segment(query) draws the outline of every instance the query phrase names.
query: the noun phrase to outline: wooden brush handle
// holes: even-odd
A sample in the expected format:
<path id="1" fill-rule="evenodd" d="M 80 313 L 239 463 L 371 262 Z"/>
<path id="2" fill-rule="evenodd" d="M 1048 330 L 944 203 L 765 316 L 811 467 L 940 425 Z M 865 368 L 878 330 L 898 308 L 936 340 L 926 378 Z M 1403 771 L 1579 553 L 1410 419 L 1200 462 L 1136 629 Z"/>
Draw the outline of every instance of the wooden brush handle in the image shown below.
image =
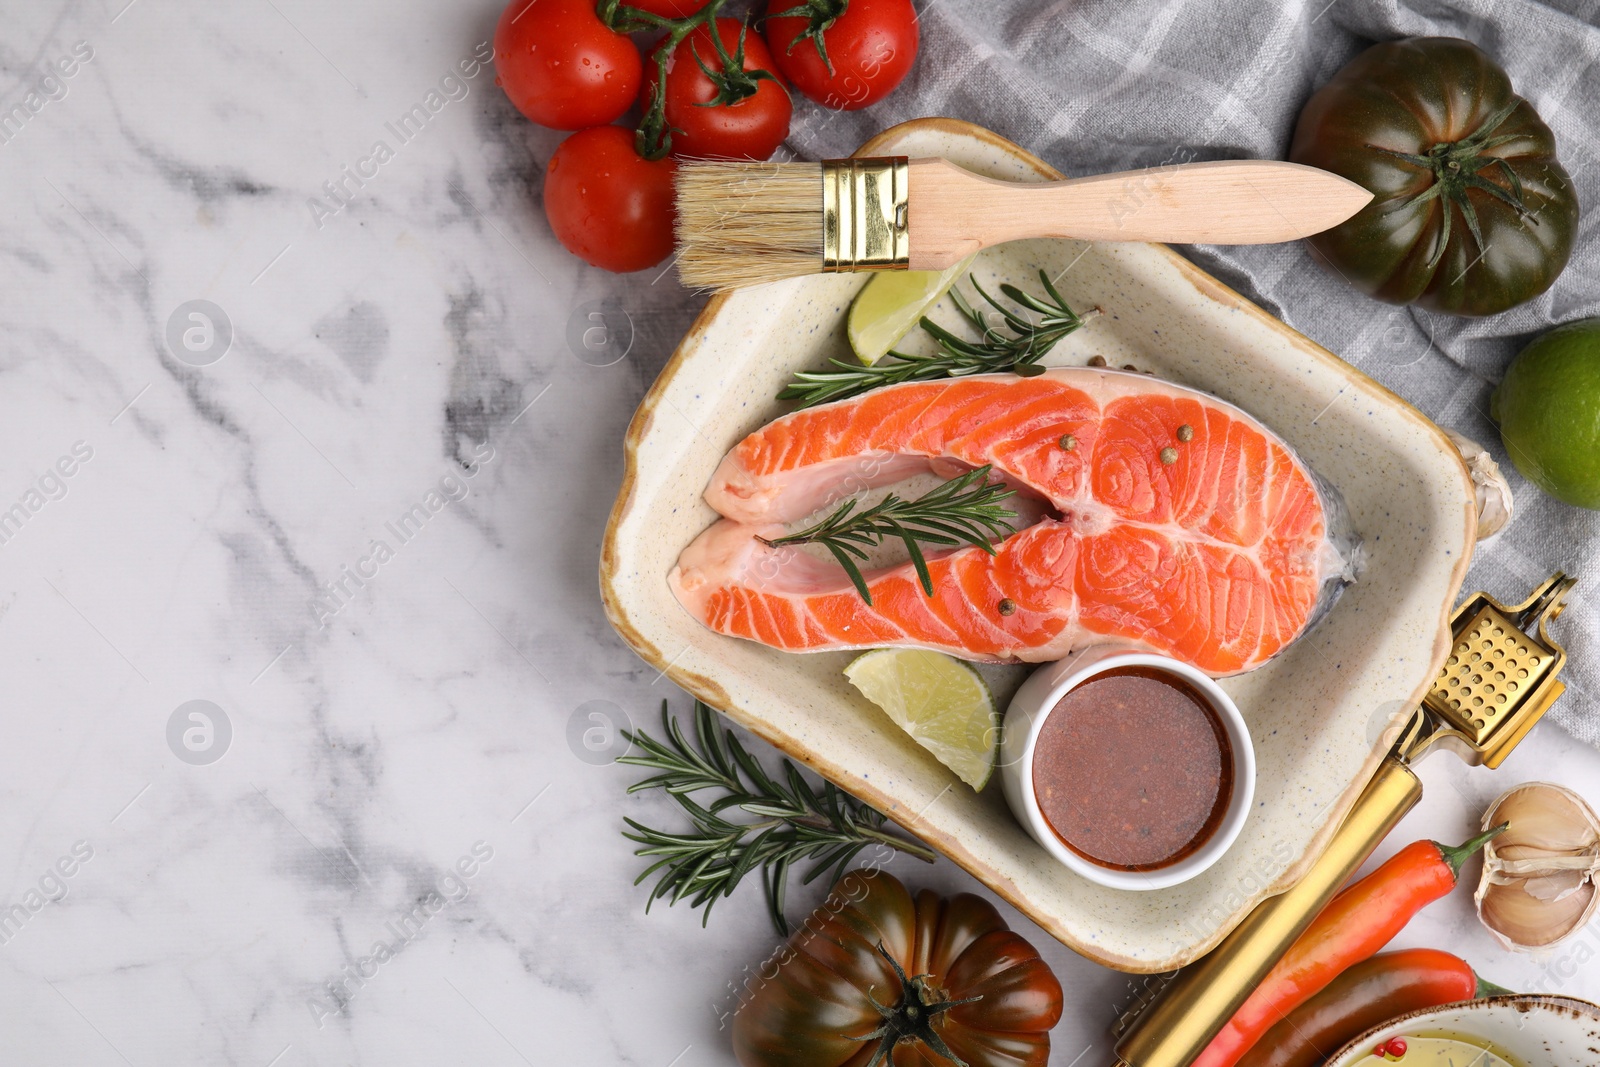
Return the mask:
<path id="1" fill-rule="evenodd" d="M 1098 241 L 1154 241 L 1172 243 L 1256 244 L 1289 241 L 1323 231 L 1351 217 L 1371 200 L 1371 193 L 1353 182 L 1319 169 L 1285 162 L 1244 160 L 1190 163 L 1047 183 L 1017 183 L 986 178 L 937 158 L 910 161 L 908 232 L 911 270 L 941 269 L 982 248 L 1014 240 L 1038 237 L 1059 237 Z"/>

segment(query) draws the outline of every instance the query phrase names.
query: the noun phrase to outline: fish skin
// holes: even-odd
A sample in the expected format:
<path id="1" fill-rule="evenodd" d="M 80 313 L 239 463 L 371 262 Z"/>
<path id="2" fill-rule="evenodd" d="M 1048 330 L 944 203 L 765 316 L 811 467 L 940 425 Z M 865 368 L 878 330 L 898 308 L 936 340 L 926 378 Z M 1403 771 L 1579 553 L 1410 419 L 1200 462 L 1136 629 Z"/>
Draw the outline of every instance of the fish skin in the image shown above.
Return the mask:
<path id="1" fill-rule="evenodd" d="M 711 630 L 795 652 L 917 646 L 984 661 L 1048 662 L 1090 643 L 1117 642 L 1175 656 L 1217 677 L 1258 667 L 1306 629 L 1331 570 L 1327 510 L 1309 471 L 1285 444 L 1244 412 L 1204 393 L 1142 375 L 1089 368 L 1059 368 L 1034 377 L 990 375 L 900 385 L 786 415 L 745 438 L 722 460 L 704 496 L 722 518 L 686 548 L 668 579 L 680 603 Z M 1053 513 L 997 543 L 993 556 L 974 546 L 927 555 L 935 595 L 926 597 L 909 562 L 865 573 L 873 604 L 863 602 L 840 566 L 792 547 L 766 545 L 793 523 L 847 495 L 930 470 L 942 474 L 984 465 L 1047 502 Z M 1165 447 L 1178 450 L 1174 464 L 1160 461 Z M 1190 442 L 1178 440 L 1181 425 L 1194 429 Z"/>

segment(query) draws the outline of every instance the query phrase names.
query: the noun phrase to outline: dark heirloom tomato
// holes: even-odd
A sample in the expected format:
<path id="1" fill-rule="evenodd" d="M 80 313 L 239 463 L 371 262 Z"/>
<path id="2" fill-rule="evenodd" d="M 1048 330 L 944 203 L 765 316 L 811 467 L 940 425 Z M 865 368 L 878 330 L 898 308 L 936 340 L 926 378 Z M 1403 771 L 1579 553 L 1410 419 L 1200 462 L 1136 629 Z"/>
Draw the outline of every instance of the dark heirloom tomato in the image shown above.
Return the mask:
<path id="1" fill-rule="evenodd" d="M 1314 254 L 1358 288 L 1383 301 L 1461 315 L 1492 315 L 1535 297 L 1550 287 L 1569 259 L 1579 212 L 1574 186 L 1556 158 L 1554 136 L 1529 103 L 1514 93 L 1506 73 L 1472 43 L 1454 38 L 1414 38 L 1375 45 L 1356 57 L 1310 98 L 1299 118 L 1289 155 L 1291 161 L 1335 172 L 1371 190 L 1375 198 L 1351 220 L 1309 239 Z"/>
<path id="2" fill-rule="evenodd" d="M 735 1055 L 745 1067 L 860 1067 L 870 1062 L 901 1067 L 938 1067 L 957 1058 L 972 1067 L 1044 1067 L 1049 1057 L 1049 1032 L 1062 1013 L 1062 989 L 1052 972 L 1026 940 L 1009 930 L 993 906 L 978 896 L 963 893 L 947 900 L 926 889 L 913 898 L 900 881 L 880 871 L 858 870 L 839 879 L 827 901 L 760 971 L 760 983 L 735 1013 L 732 1034 Z"/>

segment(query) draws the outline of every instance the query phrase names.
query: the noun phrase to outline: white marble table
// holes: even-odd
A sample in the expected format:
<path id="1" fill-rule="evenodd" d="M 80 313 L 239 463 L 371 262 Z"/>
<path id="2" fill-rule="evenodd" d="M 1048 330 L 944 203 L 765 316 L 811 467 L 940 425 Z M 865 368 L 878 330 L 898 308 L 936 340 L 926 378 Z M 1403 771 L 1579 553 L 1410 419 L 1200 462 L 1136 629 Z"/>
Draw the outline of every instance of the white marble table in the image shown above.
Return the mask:
<path id="1" fill-rule="evenodd" d="M 523 123 L 477 66 L 497 13 L 495 4 L 138 1 L 18 3 L 0 29 L 4 108 L 25 107 L 0 142 L 0 511 L 21 504 L 0 532 L 0 660 L 6 685 L 0 767 L 0 941 L 0 1060 L 8 1064 L 600 1064 L 695 1067 L 733 1062 L 720 1024 L 736 980 L 774 945 L 755 887 L 720 905 L 708 928 L 687 908 L 644 911 L 621 818 L 671 819 L 663 798 L 623 796 L 632 771 L 582 760 L 568 729 L 587 701 L 606 701 L 648 724 L 662 698 L 689 707 L 611 633 L 595 596 L 599 534 L 618 481 L 624 424 L 698 304 L 667 277 L 613 278 L 582 268 L 553 244 L 537 201 L 543 164 L 559 137 Z M 1492 777 L 1441 758 L 1425 766 L 1429 797 L 1394 837 L 1465 837 L 1473 810 L 1514 778 L 1600 781 L 1600 755 L 1546 727 Z M 1402 939 L 1456 949 L 1501 983 L 1600 997 L 1599 934 L 1541 961 L 1506 957 L 1475 924 L 1464 891 L 1428 911 Z M 1008 912 L 1044 949 L 1069 992 L 1053 1063 L 1094 1065 L 1107 1057 L 1106 1029 L 1131 980 L 1077 958 Z M 623 359 L 568 340 L 601 298 L 620 300 L 636 334 Z M 902 862 L 893 868 L 923 885 L 973 889 L 958 868 Z M 387 126 L 437 88 L 442 98 L 423 130 L 402 141 Z"/>

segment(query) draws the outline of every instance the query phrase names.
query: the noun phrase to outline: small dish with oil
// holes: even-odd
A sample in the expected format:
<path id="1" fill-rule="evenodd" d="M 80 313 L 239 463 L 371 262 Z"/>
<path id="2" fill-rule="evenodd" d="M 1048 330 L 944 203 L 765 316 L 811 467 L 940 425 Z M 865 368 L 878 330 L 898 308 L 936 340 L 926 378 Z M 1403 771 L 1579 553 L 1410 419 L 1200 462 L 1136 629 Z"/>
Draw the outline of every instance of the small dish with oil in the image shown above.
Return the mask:
<path id="1" fill-rule="evenodd" d="M 1595 1067 L 1596 1049 L 1600 1047 L 1600 1006 L 1581 999 L 1549 995 L 1519 994 L 1474 1000 L 1406 1014 L 1372 1029 L 1351 1041 L 1327 1060 L 1327 1067 L 1387 1067 L 1388 1061 L 1374 1051 L 1396 1037 L 1406 1039 L 1406 1053 L 1398 1062 L 1401 1067 L 1547 1067 Z"/>

